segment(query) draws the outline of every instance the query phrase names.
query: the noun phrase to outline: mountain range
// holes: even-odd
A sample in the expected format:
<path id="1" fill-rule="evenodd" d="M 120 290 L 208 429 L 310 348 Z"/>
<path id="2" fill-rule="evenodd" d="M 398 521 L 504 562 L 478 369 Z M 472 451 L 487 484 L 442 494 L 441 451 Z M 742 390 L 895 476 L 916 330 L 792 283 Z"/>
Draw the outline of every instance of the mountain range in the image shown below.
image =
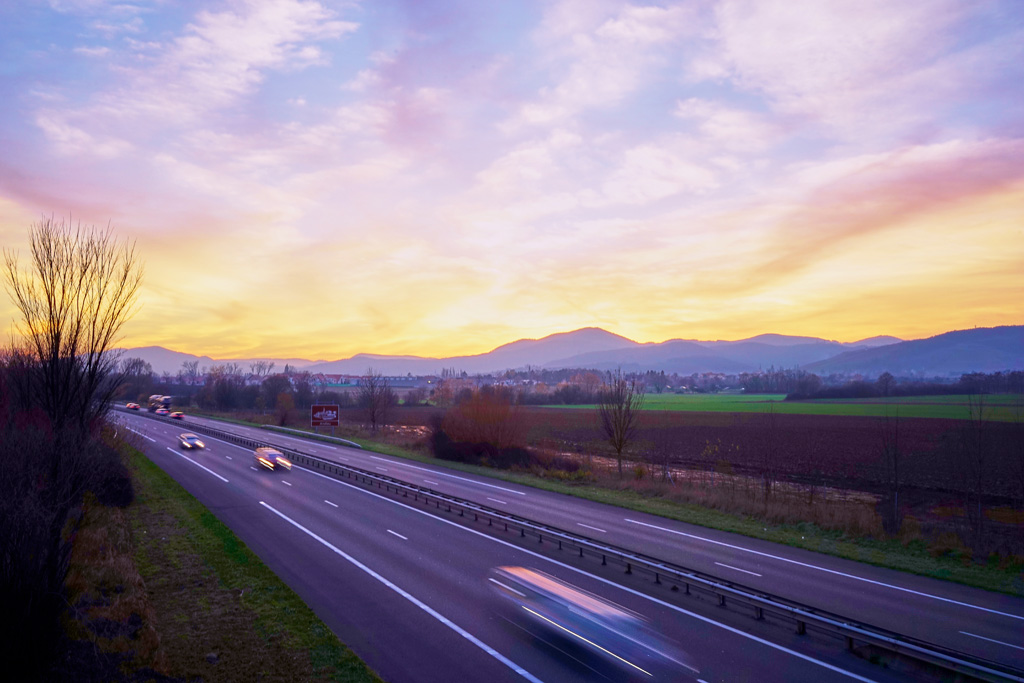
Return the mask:
<path id="1" fill-rule="evenodd" d="M 906 341 L 886 335 L 845 343 L 818 338 L 767 334 L 735 341 L 709 341 L 674 339 L 658 343 L 640 343 L 595 327 L 550 335 L 541 339 L 524 339 L 505 344 L 483 354 L 439 358 L 361 354 L 334 361 L 313 361 L 302 359 L 242 359 L 220 360 L 173 351 L 157 346 L 122 350 L 125 357 L 138 357 L 150 363 L 156 373 L 178 373 L 184 361 L 199 361 L 200 368 L 235 362 L 245 370 L 256 360 L 273 360 L 275 372 L 287 366 L 316 373 L 361 375 L 370 368 L 385 375 L 436 375 L 445 367 L 472 374 L 497 372 L 529 366 L 550 369 L 566 368 L 621 369 L 628 372 L 652 370 L 683 374 L 706 372 L 740 373 L 775 368 L 801 368 L 822 375 L 837 373 L 860 373 L 871 376 L 887 371 L 896 375 L 951 376 L 973 371 L 1024 370 L 1024 326 L 1003 326 L 950 332 L 926 339 Z"/>

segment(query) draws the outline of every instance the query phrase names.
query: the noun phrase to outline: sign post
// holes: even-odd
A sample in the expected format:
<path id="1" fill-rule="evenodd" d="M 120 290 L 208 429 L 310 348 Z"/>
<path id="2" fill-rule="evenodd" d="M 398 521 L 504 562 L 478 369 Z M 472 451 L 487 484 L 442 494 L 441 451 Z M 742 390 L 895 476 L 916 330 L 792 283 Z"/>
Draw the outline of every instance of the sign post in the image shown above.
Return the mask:
<path id="1" fill-rule="evenodd" d="M 320 426 L 330 426 L 332 436 L 334 433 L 334 428 L 339 426 L 339 405 L 331 405 L 321 404 L 311 406 L 311 426 L 317 433 Z"/>

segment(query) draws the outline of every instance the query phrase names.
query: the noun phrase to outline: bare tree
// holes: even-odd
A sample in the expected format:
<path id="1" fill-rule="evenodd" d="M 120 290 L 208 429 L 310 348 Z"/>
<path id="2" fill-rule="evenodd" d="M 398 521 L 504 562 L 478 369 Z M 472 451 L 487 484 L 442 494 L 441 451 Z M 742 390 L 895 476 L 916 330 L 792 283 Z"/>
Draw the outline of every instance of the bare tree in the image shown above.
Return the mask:
<path id="1" fill-rule="evenodd" d="M 199 362 L 197 359 L 192 361 L 183 361 L 181 369 L 178 373 L 179 380 L 185 380 L 189 384 L 194 384 L 199 374 Z"/>
<path id="2" fill-rule="evenodd" d="M 892 389 L 895 382 L 894 376 L 888 372 L 884 372 L 876 379 L 876 385 L 882 396 L 887 397 L 891 395 Z"/>
<path id="3" fill-rule="evenodd" d="M 25 673 L 26 657 L 43 648 L 52 649 L 60 633 L 59 614 L 63 606 L 63 591 L 74 534 L 81 516 L 77 511 L 86 490 L 92 490 L 101 504 L 127 505 L 132 501 L 131 480 L 117 453 L 101 445 L 97 428 L 120 381 L 118 360 L 112 349 L 122 324 L 133 314 L 142 272 L 131 244 L 116 245 L 109 227 L 104 231 L 74 227 L 45 218 L 31 227 L 29 234 L 31 258 L 27 269 L 21 269 L 17 254 L 5 249 L 5 285 L 21 315 L 18 345 L 5 359 L 4 375 L 11 381 L 16 406 L 0 425 L 0 520 L 0 587 L 10 603 L 4 606 L 10 616 L 0 630 L 0 640 L 21 660 L 10 666 Z"/>
<path id="4" fill-rule="evenodd" d="M 989 450 L 988 416 L 983 395 L 970 395 L 968 399 L 968 419 L 963 424 L 960 430 L 959 439 L 961 466 L 963 471 L 965 488 L 965 517 L 976 548 L 984 542 L 985 530 L 984 497 L 987 493 L 989 475 L 988 448 Z"/>
<path id="5" fill-rule="evenodd" d="M 262 360 L 258 360 L 250 363 L 250 370 L 253 375 L 259 378 L 265 377 L 272 371 L 275 366 L 275 362 Z"/>
<path id="6" fill-rule="evenodd" d="M 769 401 L 764 413 L 762 441 L 760 445 L 760 466 L 764 498 L 766 505 L 771 495 L 774 484 L 778 476 L 779 444 L 780 439 L 777 415 L 774 401 Z"/>
<path id="7" fill-rule="evenodd" d="M 153 372 L 151 364 L 140 358 L 128 358 L 121 361 L 120 368 L 122 383 L 119 394 L 134 401 L 152 392 Z"/>
<path id="8" fill-rule="evenodd" d="M 134 243 L 115 243 L 111 229 L 101 230 L 55 222 L 52 217 L 42 219 L 31 227 L 29 238 L 31 258 L 27 271 L 20 267 L 17 253 L 5 249 L 5 283 L 13 301 L 23 316 L 19 331 L 32 355 L 37 376 L 30 386 L 32 397 L 55 425 L 72 422 L 85 429 L 104 415 L 118 384 L 117 361 L 112 349 L 122 325 L 134 314 L 143 270 L 135 255 Z"/>
<path id="9" fill-rule="evenodd" d="M 359 403 L 362 408 L 373 433 L 377 432 L 379 428 L 386 425 L 390 408 L 398 401 L 388 381 L 382 374 L 375 372 L 373 368 L 369 368 L 366 375 L 361 379 L 359 389 Z"/>
<path id="10" fill-rule="evenodd" d="M 901 471 L 902 457 L 899 441 L 899 413 L 897 408 L 895 414 L 891 416 L 887 410 L 881 425 L 881 452 L 885 473 L 885 477 L 891 504 L 887 514 L 883 515 L 883 521 L 889 533 L 897 533 L 901 527 L 902 517 L 900 506 L 900 494 L 903 481 L 903 475 Z"/>
<path id="11" fill-rule="evenodd" d="M 619 478 L 623 473 L 622 454 L 635 437 L 639 427 L 639 413 L 642 409 L 645 397 L 643 385 L 631 380 L 624 379 L 619 368 L 610 378 L 600 396 L 598 411 L 601 431 L 616 453 Z"/>

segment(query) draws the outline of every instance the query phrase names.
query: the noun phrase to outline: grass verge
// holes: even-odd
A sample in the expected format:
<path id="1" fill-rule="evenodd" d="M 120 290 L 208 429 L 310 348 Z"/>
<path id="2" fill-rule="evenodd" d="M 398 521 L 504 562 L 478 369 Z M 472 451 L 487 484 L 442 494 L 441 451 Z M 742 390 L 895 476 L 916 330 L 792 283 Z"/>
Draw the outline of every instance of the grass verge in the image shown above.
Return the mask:
<path id="1" fill-rule="evenodd" d="M 186 680 L 221 681 L 290 681 L 299 680 L 368 682 L 381 680 L 317 618 L 315 614 L 219 520 L 150 460 L 133 449 L 129 460 L 136 487 L 136 500 L 128 513 L 135 549 L 135 559 L 157 617 L 157 626 L 169 673 Z"/>

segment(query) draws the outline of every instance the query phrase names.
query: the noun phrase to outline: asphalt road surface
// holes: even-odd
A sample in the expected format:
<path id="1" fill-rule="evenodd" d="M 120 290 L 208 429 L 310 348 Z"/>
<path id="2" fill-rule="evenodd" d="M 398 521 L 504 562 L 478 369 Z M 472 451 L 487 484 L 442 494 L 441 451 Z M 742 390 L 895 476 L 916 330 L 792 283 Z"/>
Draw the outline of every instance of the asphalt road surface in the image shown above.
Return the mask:
<path id="1" fill-rule="evenodd" d="M 388 680 L 707 680 L 899 680 L 911 674 L 875 666 L 833 645 L 708 606 L 674 599 L 637 580 L 487 533 L 346 483 L 298 468 L 286 473 L 255 470 L 250 450 L 207 437 L 206 452 L 181 452 L 175 437 L 196 422 L 408 481 L 743 583 L 857 619 L 1018 666 L 1024 665 L 1024 600 L 912 576 L 437 467 L 268 431 L 190 417 L 181 422 L 122 412 L 119 418 L 137 434 L 144 451 L 221 519 L 306 601 L 336 634 Z M 634 652 L 600 653 L 579 642 L 580 634 L 561 634 L 499 597 L 488 579 L 490 569 L 505 565 L 534 567 L 642 615 L 660 635 L 673 660 L 643 658 Z"/>

